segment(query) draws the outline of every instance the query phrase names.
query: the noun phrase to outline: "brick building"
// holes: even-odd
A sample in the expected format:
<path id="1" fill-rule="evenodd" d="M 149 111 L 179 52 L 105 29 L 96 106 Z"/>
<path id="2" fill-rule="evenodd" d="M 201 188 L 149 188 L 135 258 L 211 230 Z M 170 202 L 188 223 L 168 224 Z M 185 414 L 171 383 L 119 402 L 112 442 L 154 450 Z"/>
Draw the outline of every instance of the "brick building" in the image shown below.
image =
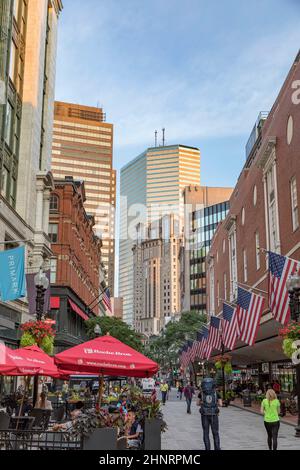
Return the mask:
<path id="1" fill-rule="evenodd" d="M 232 354 L 234 364 L 245 367 L 245 373 L 251 370 L 253 378 L 256 374 L 260 382 L 278 378 L 286 390 L 293 389 L 295 379 L 292 366 L 282 352 L 281 339 L 277 336 L 281 325 L 274 320 L 268 308 L 268 262 L 265 252 L 257 249 L 258 247 L 300 260 L 299 194 L 300 180 L 300 53 L 299 53 L 268 116 L 264 113 L 260 115 L 248 142 L 246 152 L 246 162 L 242 170 L 231 198 L 229 214 L 216 231 L 207 260 L 208 296 L 208 313 L 218 315 L 222 310 L 222 299 L 235 302 L 237 293 L 237 283 L 265 291 L 266 307 L 259 330 L 256 344 L 252 348 L 239 342 Z"/>
<path id="2" fill-rule="evenodd" d="M 57 348 L 60 349 L 80 342 L 85 339 L 84 321 L 94 314 L 99 315 L 99 307 L 94 300 L 99 296 L 100 277 L 99 268 L 101 261 L 101 240 L 94 235 L 93 227 L 95 222 L 93 217 L 88 215 L 84 209 L 85 195 L 84 182 L 75 181 L 72 177 L 67 177 L 63 180 L 55 179 L 55 190 L 51 193 L 50 206 L 50 213 L 49 234 L 53 255 L 51 262 L 51 298 L 52 316 L 57 320 Z M 90 305 L 95 308 L 90 309 Z"/>

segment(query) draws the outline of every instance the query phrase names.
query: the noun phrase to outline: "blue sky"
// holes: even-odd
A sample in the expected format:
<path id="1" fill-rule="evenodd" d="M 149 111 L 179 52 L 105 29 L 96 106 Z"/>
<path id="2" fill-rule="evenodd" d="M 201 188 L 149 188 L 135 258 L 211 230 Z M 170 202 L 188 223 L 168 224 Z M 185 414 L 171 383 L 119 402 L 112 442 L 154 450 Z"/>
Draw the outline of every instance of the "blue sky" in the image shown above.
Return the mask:
<path id="1" fill-rule="evenodd" d="M 154 144 L 154 131 L 166 126 L 167 144 L 180 143 L 199 147 L 202 154 L 202 184 L 230 186 L 234 184 L 244 162 L 246 142 L 259 112 L 270 108 L 300 46 L 300 2 L 296 0 L 255 0 L 251 2 L 236 0 L 216 1 L 192 0 L 63 0 L 64 9 L 60 19 L 56 99 L 91 105 L 102 105 L 107 114 L 107 121 L 115 124 L 114 162 L 117 170 L 146 148 Z"/>

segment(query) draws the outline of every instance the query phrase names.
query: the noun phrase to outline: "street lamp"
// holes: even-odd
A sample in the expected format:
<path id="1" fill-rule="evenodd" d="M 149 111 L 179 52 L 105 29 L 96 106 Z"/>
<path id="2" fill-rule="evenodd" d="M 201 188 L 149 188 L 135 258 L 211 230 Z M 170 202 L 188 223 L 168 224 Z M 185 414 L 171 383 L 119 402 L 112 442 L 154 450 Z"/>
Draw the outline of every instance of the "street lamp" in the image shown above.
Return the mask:
<path id="1" fill-rule="evenodd" d="M 39 271 L 34 277 L 34 282 L 36 289 L 36 321 L 40 321 L 44 319 L 44 305 L 45 293 L 49 286 L 49 280 L 46 275 L 40 267 Z M 34 376 L 33 395 L 33 403 L 35 407 L 38 395 L 38 386 L 39 380 L 38 376 Z"/>
<path id="2" fill-rule="evenodd" d="M 288 277 L 287 283 L 287 287 L 289 294 L 289 301 L 291 316 L 291 320 L 296 322 L 300 322 L 300 276 L 299 271 Z M 298 421 L 297 425 L 295 429 L 296 433 L 296 437 L 300 437 L 300 362 L 296 366 L 296 379 L 297 395 L 298 417 Z"/>
<path id="3" fill-rule="evenodd" d="M 100 337 L 102 335 L 102 331 L 100 325 L 98 324 L 97 323 L 94 329 L 94 333 L 96 337 Z"/>
<path id="4" fill-rule="evenodd" d="M 46 275 L 41 268 L 38 273 L 34 276 L 34 281 L 37 293 L 36 296 L 36 319 L 39 321 L 43 319 L 44 309 L 44 303 L 45 293 L 47 290 L 49 286 L 49 280 Z"/>

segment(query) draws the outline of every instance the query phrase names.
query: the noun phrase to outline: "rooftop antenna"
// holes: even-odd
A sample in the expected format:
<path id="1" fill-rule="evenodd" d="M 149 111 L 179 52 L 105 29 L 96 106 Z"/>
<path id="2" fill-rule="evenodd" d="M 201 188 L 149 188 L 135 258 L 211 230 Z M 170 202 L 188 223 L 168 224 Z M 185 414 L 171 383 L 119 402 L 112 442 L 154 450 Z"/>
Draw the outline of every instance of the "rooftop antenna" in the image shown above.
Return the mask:
<path id="1" fill-rule="evenodd" d="M 157 147 L 157 139 L 158 133 L 156 129 L 155 134 L 155 147 Z"/>
<path id="2" fill-rule="evenodd" d="M 162 129 L 163 137 L 163 148 L 165 145 L 165 128 Z"/>

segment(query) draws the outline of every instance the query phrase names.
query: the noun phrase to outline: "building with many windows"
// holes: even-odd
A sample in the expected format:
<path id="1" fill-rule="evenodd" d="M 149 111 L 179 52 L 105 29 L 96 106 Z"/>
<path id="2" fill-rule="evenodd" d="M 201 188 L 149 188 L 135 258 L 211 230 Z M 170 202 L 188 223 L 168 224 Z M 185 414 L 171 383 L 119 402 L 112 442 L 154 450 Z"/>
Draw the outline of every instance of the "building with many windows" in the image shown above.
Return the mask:
<path id="1" fill-rule="evenodd" d="M 85 210 L 95 217 L 95 225 L 94 229 L 97 236 L 101 237 L 103 242 L 102 253 L 102 260 L 105 266 L 107 273 L 106 281 L 113 296 L 114 289 L 115 238 L 116 175 L 113 169 L 113 125 L 105 122 L 106 117 L 102 109 L 93 107 L 59 102 L 55 102 L 52 160 L 52 171 L 55 178 L 63 178 L 67 176 L 72 176 L 76 179 L 84 180 L 86 193 Z"/>
<path id="2" fill-rule="evenodd" d="M 252 379 L 257 375 L 257 379 L 262 377 L 262 368 L 268 370 L 266 380 L 270 382 L 275 379 L 280 379 L 283 388 L 290 391 L 294 388 L 295 370 L 282 352 L 282 339 L 277 335 L 282 326 L 274 320 L 268 305 L 268 258 L 266 251 L 271 251 L 296 260 L 300 260 L 299 191 L 300 181 L 300 162 L 299 158 L 300 138 L 300 54 L 299 52 L 268 116 L 264 121 L 257 138 L 252 141 L 252 148 L 247 147 L 247 159 L 230 200 L 230 209 L 226 218 L 217 228 L 208 256 L 207 274 L 208 282 L 208 312 L 216 316 L 222 309 L 221 298 L 229 302 L 235 303 L 237 296 L 237 286 L 241 285 L 258 293 L 265 297 L 265 307 L 258 333 L 256 344 L 251 347 L 239 341 L 232 353 L 233 363 L 244 367 L 245 373 L 253 370 Z"/>
<path id="3" fill-rule="evenodd" d="M 50 193 L 53 188 L 53 180 L 50 170 L 52 139 L 56 53 L 58 19 L 62 8 L 61 0 L 1 0 L 0 5 L 0 192 L 0 249 L 7 249 L 15 247 L 22 242 L 26 244 L 26 271 L 33 273 L 38 271 L 41 266 L 47 269 L 51 255 L 51 248 L 48 236 L 49 207 Z M 28 306 L 25 298 L 12 302 L 0 303 L 0 338 L 13 347 L 17 344 L 17 334 L 16 326 L 27 319 Z"/>
<path id="4" fill-rule="evenodd" d="M 165 216 L 156 223 L 145 226 L 138 224 L 136 235 L 136 242 L 133 248 L 133 294 L 134 329 L 147 337 L 159 334 L 165 325 L 166 319 L 180 313 L 180 253 L 183 239 L 179 236 L 178 227 L 173 214 Z"/>
<path id="5" fill-rule="evenodd" d="M 53 253 L 51 260 L 51 299 L 52 315 L 56 322 L 56 348 L 60 350 L 78 343 L 86 338 L 84 322 L 90 315 L 99 315 L 99 306 L 97 301 L 99 297 L 100 279 L 101 249 L 102 242 L 95 234 L 93 229 L 95 222 L 94 216 L 88 215 L 84 207 L 85 199 L 85 182 L 74 180 L 71 176 L 64 179 L 55 179 L 55 189 L 51 194 L 50 211 L 49 236 Z"/>
<path id="6" fill-rule="evenodd" d="M 182 306 L 182 311 L 194 310 L 206 314 L 206 257 L 209 251 L 211 242 L 216 229 L 219 223 L 226 217 L 229 207 L 229 200 L 232 194 L 232 188 L 216 187 L 210 187 L 188 186 L 184 192 L 184 197 L 186 206 L 185 223 L 185 238 L 184 249 L 181 254 L 184 258 L 184 263 L 182 260 L 181 284 Z"/>
<path id="7" fill-rule="evenodd" d="M 184 224 L 184 201 L 183 192 L 186 185 L 200 185 L 200 154 L 199 149 L 182 145 L 165 146 L 150 148 L 121 169 L 120 234 L 120 255 L 119 294 L 123 299 L 123 315 L 126 322 L 133 324 L 133 263 L 132 248 L 135 241 L 135 231 L 137 223 L 148 224 L 158 220 L 165 215 L 173 214 L 180 231 Z"/>

